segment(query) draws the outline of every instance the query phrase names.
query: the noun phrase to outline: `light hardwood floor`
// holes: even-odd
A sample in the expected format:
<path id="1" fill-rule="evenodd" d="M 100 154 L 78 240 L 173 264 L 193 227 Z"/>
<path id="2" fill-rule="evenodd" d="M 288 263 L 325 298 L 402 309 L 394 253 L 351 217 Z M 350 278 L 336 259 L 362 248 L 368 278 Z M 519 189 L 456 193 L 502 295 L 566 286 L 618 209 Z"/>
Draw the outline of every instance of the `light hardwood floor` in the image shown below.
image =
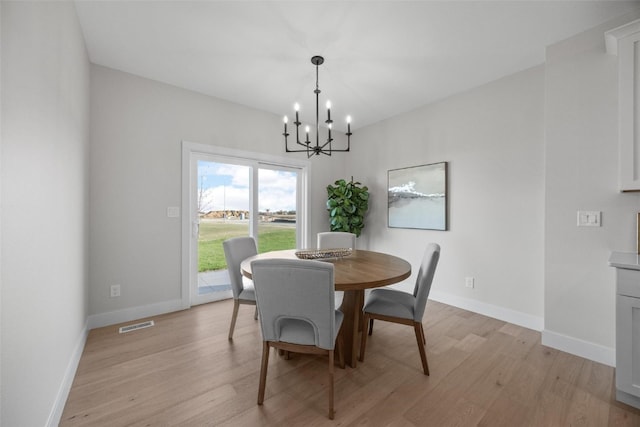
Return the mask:
<path id="1" fill-rule="evenodd" d="M 253 319 L 253 307 L 241 305 L 233 343 L 227 337 L 233 303 L 229 300 L 199 306 L 190 310 L 153 317 L 157 326 L 123 334 L 115 326 L 91 330 L 62 418 L 61 426 L 318 426 L 326 425 L 373 426 L 640 426 L 640 411 L 615 401 L 612 368 L 540 345 L 540 333 L 429 300 L 424 320 L 430 376 L 423 376 L 413 328 L 377 321 L 367 344 L 366 360 L 355 368 L 335 369 L 335 421 L 328 420 L 326 414 L 326 361 L 316 356 L 292 355 L 290 361 L 271 353 L 264 406 L 256 405 L 262 344 L 259 323 Z"/>

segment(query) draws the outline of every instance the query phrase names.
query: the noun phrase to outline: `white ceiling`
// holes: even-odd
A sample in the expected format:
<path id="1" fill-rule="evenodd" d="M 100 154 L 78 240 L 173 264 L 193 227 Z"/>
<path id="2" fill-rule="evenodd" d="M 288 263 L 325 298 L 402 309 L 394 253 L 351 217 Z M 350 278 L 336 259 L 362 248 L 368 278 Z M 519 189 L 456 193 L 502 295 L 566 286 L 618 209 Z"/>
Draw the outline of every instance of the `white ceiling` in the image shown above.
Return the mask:
<path id="1" fill-rule="evenodd" d="M 353 117 L 353 129 L 379 121 L 543 62 L 545 47 L 638 7 L 639 2 L 603 1 L 240 1 L 93 1 L 77 0 L 76 5 L 91 62 L 167 83 L 280 115 L 292 114 L 294 100 L 301 104 L 301 119 L 314 120 L 315 68 L 309 60 L 314 55 L 323 55 L 326 61 L 320 68 L 321 106 L 328 98 L 333 102 L 332 114 L 337 126 L 348 113 Z"/>

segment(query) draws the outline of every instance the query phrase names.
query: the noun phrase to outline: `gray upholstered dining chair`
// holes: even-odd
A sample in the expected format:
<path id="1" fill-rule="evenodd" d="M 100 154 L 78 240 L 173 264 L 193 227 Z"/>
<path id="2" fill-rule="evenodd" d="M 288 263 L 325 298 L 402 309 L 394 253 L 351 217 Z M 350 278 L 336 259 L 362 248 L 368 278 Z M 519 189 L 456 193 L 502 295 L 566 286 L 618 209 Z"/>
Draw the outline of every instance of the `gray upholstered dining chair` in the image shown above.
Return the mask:
<path id="1" fill-rule="evenodd" d="M 343 319 L 343 313 L 335 309 L 334 298 L 334 268 L 332 264 L 319 261 L 283 259 L 266 259 L 253 261 L 251 267 L 256 293 L 263 339 L 263 349 L 257 405 L 262 405 L 264 400 L 269 354 L 271 347 L 287 352 L 328 355 L 329 418 L 334 419 L 334 350 L 337 343 L 340 367 L 344 368 L 344 358 L 342 348 L 342 337 L 339 333 Z"/>
<path id="2" fill-rule="evenodd" d="M 237 237 L 223 241 L 223 248 L 231 282 L 234 305 L 228 339 L 232 341 L 235 326 L 240 304 L 256 305 L 256 301 L 253 283 L 251 280 L 243 276 L 241 272 L 241 263 L 246 259 L 257 254 L 257 247 L 254 237 Z M 257 319 L 257 306 L 254 315 L 254 319 Z"/>
<path id="3" fill-rule="evenodd" d="M 351 248 L 355 250 L 356 240 L 356 236 L 354 233 L 342 232 L 321 232 L 317 234 L 317 249 Z M 335 301 L 336 307 L 340 307 L 344 297 L 344 291 L 336 291 L 335 296 Z"/>
<path id="4" fill-rule="evenodd" d="M 320 249 L 346 248 L 350 248 L 355 249 L 356 239 L 356 235 L 352 233 L 344 232 L 321 232 L 317 234 L 317 248 Z"/>
<path id="5" fill-rule="evenodd" d="M 363 324 L 369 326 L 369 336 L 373 329 L 373 319 L 377 319 L 406 325 L 413 326 L 421 358 L 424 374 L 429 376 L 429 371 L 425 349 L 426 341 L 422 321 L 429 293 L 440 254 L 440 245 L 431 242 L 425 250 L 414 288 L 413 294 L 389 288 L 373 289 L 363 306 L 364 318 Z M 359 360 L 364 361 L 365 350 L 367 338 L 366 330 L 363 330 L 361 341 Z"/>

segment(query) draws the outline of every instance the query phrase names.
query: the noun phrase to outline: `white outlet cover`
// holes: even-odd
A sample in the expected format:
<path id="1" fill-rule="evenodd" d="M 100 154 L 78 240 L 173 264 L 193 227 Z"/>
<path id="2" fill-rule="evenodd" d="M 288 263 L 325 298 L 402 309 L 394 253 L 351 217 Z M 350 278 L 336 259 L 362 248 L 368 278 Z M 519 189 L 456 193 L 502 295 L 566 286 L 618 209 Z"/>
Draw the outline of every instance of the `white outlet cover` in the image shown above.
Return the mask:
<path id="1" fill-rule="evenodd" d="M 465 286 L 468 288 L 474 288 L 474 278 L 472 277 L 466 277 L 465 280 Z"/>
<path id="2" fill-rule="evenodd" d="M 120 285 L 112 285 L 110 288 L 110 296 L 111 298 L 118 297 L 122 294 L 121 293 Z"/>

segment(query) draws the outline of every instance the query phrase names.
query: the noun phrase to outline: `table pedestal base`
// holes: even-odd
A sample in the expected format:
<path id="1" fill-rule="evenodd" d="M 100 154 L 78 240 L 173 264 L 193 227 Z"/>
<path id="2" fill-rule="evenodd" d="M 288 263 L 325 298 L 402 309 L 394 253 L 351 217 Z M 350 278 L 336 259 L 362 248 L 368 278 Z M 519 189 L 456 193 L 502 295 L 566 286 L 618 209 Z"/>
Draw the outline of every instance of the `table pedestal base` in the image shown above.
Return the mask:
<path id="1" fill-rule="evenodd" d="M 344 291 L 344 298 L 341 306 L 341 310 L 344 314 L 344 318 L 342 327 L 344 355 L 344 359 L 347 364 L 353 368 L 357 367 L 357 360 L 359 353 L 359 343 L 360 345 L 359 333 L 362 323 L 363 315 L 362 311 L 364 302 L 364 290 L 351 290 L 349 291 Z"/>

